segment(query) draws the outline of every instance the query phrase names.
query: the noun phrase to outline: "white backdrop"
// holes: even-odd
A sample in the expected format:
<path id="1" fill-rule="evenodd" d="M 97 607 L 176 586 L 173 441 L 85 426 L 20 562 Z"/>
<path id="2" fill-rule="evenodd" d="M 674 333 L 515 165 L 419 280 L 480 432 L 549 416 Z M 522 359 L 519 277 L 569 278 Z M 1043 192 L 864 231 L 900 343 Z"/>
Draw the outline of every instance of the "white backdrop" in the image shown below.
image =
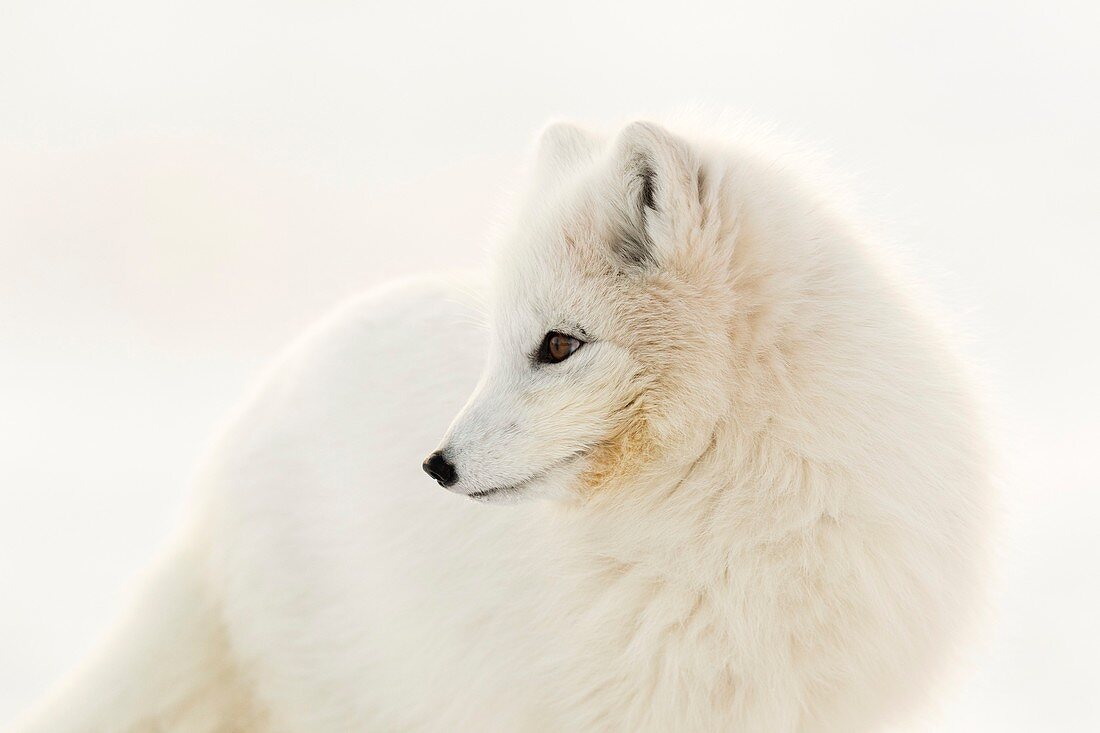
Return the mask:
<path id="1" fill-rule="evenodd" d="M 619 11 L 568 0 L 531 7 L 514 2 L 414 4 L 289 0 L 259 3 L 9 2 L 0 18 L 0 725 L 81 656 L 117 611 L 124 589 L 179 517 L 189 476 L 211 431 L 263 363 L 304 325 L 350 293 L 399 274 L 477 264 L 499 200 L 536 129 L 551 115 L 596 121 L 671 111 L 696 103 L 755 116 L 829 151 L 836 165 L 854 175 L 865 208 L 967 327 L 971 355 L 984 367 L 1002 421 L 1006 515 L 996 622 L 961 688 L 926 725 L 932 731 L 1100 730 L 1099 540 L 1100 447 L 1098 329 L 1100 257 L 1100 59 L 1094 3 L 1009 2 L 837 3 L 633 3 Z"/>

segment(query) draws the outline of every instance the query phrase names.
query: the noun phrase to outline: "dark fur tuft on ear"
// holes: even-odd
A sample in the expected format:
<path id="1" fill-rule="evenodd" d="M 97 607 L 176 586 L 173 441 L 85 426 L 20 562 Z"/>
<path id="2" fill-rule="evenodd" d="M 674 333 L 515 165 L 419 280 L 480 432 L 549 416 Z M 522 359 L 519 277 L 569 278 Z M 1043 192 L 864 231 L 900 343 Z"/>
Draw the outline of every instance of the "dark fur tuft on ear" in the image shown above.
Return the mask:
<path id="1" fill-rule="evenodd" d="M 654 193 L 654 189 L 656 173 L 649 161 L 643 158 L 639 168 L 638 175 L 641 180 L 641 188 L 640 201 L 643 211 L 643 216 L 646 208 L 656 211 L 657 209 Z"/>
<path id="2" fill-rule="evenodd" d="M 628 161 L 627 189 L 628 203 L 619 234 L 619 254 L 628 265 L 641 266 L 656 264 L 655 250 L 648 232 L 647 221 L 648 214 L 657 212 L 655 188 L 657 184 L 655 167 L 647 154 L 639 152 Z"/>

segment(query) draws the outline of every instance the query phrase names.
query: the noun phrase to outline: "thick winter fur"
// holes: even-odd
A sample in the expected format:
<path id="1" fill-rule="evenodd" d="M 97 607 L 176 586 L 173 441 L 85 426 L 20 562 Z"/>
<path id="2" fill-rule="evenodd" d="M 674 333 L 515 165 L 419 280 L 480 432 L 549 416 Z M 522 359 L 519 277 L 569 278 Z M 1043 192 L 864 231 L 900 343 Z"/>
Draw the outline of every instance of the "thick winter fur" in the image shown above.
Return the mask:
<path id="1" fill-rule="evenodd" d="M 204 468 L 195 513 L 105 651 L 15 730 L 21 732 L 172 731 L 845 731 L 878 729 L 922 702 L 972 613 L 982 565 L 989 473 L 972 395 L 950 344 L 863 234 L 790 165 L 747 140 L 680 135 L 650 123 L 634 123 L 607 137 L 555 123 L 541 137 L 529 188 L 505 233 L 486 287 L 473 278 L 418 280 L 369 294 L 323 322 L 288 352 L 238 415 Z M 575 334 L 586 343 L 561 364 L 541 364 L 533 357 L 546 331 Z M 459 479 L 447 492 L 422 475 L 419 462 L 437 447 L 453 462 Z M 487 303 L 488 329 L 478 327 L 479 299 Z"/>

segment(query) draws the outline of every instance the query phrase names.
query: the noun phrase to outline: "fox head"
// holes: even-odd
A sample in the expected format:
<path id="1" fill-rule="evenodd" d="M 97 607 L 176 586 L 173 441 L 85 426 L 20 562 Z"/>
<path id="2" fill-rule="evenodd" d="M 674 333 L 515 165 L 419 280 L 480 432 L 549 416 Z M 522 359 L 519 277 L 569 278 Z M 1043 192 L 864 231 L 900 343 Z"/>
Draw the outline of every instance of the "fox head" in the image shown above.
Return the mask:
<path id="1" fill-rule="evenodd" d="M 490 352 L 479 384 L 423 468 L 449 490 L 485 502 L 511 502 L 536 496 L 585 497 L 597 492 L 639 490 L 664 471 L 686 466 L 706 449 L 716 424 L 728 409 L 731 360 L 728 323 L 733 223 L 723 209 L 723 169 L 715 160 L 659 126 L 637 121 L 608 139 L 563 123 L 551 124 L 539 137 L 531 187 L 493 264 L 490 312 Z"/>

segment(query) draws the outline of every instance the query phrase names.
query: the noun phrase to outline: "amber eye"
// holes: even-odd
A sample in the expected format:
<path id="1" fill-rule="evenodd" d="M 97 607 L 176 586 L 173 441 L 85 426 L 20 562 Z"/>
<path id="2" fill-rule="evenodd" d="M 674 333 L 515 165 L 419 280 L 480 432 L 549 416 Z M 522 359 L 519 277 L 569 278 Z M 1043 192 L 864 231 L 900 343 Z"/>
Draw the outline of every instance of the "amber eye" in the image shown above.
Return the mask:
<path id="1" fill-rule="evenodd" d="M 551 331 L 546 334 L 537 354 L 537 361 L 543 363 L 558 363 L 568 358 L 582 346 L 584 342 L 574 337 L 558 332 Z"/>

